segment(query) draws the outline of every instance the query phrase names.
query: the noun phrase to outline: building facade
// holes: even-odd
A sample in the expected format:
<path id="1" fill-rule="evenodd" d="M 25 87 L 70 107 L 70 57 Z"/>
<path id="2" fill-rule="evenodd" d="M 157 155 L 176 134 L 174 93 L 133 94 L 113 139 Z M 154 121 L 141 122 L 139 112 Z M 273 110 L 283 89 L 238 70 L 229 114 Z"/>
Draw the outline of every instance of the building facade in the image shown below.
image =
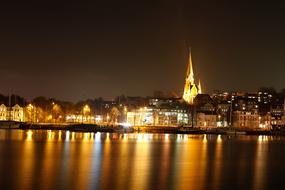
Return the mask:
<path id="1" fill-rule="evenodd" d="M 143 108 L 136 109 L 127 112 L 127 124 L 131 125 L 132 126 L 175 126 L 184 125 L 188 124 L 189 116 L 185 109 L 177 109 L 171 108 L 173 109 L 161 108 L 145 107 Z"/>
<path id="2" fill-rule="evenodd" d="M 259 128 L 260 121 L 260 117 L 257 111 L 234 111 L 233 114 L 233 126 L 239 128 Z"/>

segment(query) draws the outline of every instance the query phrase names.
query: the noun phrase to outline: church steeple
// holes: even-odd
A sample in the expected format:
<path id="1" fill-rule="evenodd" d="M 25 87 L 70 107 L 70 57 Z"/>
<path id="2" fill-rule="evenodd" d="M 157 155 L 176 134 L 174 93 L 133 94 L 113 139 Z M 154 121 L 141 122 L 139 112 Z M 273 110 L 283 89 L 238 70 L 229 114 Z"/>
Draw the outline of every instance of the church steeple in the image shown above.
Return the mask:
<path id="1" fill-rule="evenodd" d="M 194 74 L 192 62 L 191 48 L 189 51 L 189 62 L 187 72 L 187 77 L 189 81 L 193 84 L 194 84 Z"/>
<path id="2" fill-rule="evenodd" d="M 188 103 L 189 104 L 193 104 L 194 100 L 194 99 L 197 95 L 202 93 L 202 90 L 200 80 L 199 82 L 199 86 L 196 85 L 194 81 L 194 72 L 193 68 L 192 59 L 191 50 L 189 50 L 189 61 L 188 63 L 186 76 L 185 80 L 185 84 L 184 88 L 183 97 L 184 101 Z"/>

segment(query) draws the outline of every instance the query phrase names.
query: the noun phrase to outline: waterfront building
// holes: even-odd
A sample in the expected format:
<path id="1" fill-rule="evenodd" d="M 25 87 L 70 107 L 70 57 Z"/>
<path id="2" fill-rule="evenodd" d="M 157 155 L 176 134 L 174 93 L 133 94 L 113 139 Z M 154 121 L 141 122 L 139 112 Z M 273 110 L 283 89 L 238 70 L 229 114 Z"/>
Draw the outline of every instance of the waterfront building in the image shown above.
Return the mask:
<path id="1" fill-rule="evenodd" d="M 214 102 L 211 97 L 207 94 L 199 94 L 195 97 L 194 102 L 194 106 L 195 111 L 194 114 L 193 114 L 196 119 L 195 124 L 195 126 L 200 127 L 217 127 L 217 121 L 216 106 Z M 196 111 L 196 115 L 195 113 Z"/>
<path id="2" fill-rule="evenodd" d="M 256 110 L 254 111 L 234 111 L 233 114 L 233 125 L 234 127 L 243 128 L 259 128 L 260 121 L 259 123 L 260 117 L 257 111 Z"/>
<path id="3" fill-rule="evenodd" d="M 24 122 L 24 109 L 20 106 L 17 104 L 15 105 L 11 108 L 10 109 L 7 113 L 8 113 L 7 116 L 7 120 L 13 121 Z"/>
<path id="4" fill-rule="evenodd" d="M 264 115 L 260 115 L 259 113 L 259 128 L 264 129 L 272 129 L 271 119 L 271 115 L 272 114 L 268 113 Z"/>
<path id="5" fill-rule="evenodd" d="M 7 120 L 7 107 L 3 104 L 1 104 L 0 107 L 0 121 L 4 121 Z"/>
<path id="6" fill-rule="evenodd" d="M 67 115 L 66 118 L 65 117 L 67 123 L 77 123 L 92 124 L 96 123 L 96 121 L 101 122 L 101 121 L 100 117 L 97 118 L 93 115 L 84 115 L 80 114 L 76 115 L 77 114 L 70 114 L 72 115 Z"/>
<path id="7" fill-rule="evenodd" d="M 143 107 L 138 109 L 133 109 L 132 111 L 128 111 L 127 114 L 127 121 L 126 121 L 129 125 L 134 126 L 146 126 L 148 125 L 155 126 L 156 122 L 155 121 L 156 110 L 152 109 L 154 108 L 147 107 Z"/>
<path id="8" fill-rule="evenodd" d="M 284 104 L 278 103 L 274 103 L 276 104 L 271 104 L 270 113 L 271 118 L 270 119 L 271 126 L 274 128 L 283 126 L 285 125 L 284 120 Z"/>
<path id="9" fill-rule="evenodd" d="M 191 51 L 189 54 L 189 61 L 188 65 L 187 70 L 185 81 L 183 96 L 184 101 L 191 105 L 194 103 L 194 99 L 198 94 L 202 94 L 202 89 L 200 81 L 198 85 L 195 84 L 194 75 L 193 67 L 192 62 Z"/>
<path id="10" fill-rule="evenodd" d="M 148 106 L 150 107 L 144 107 L 130 111 L 127 112 L 127 123 L 132 126 L 175 126 L 184 125 L 188 124 L 189 116 L 187 112 L 188 111 L 184 109 L 170 108 L 160 108 L 152 107 Z"/>
<path id="11" fill-rule="evenodd" d="M 204 127 L 208 128 L 213 127 L 217 127 L 217 115 L 215 114 L 207 113 L 203 113 L 199 112 L 201 113 L 197 113 L 197 127 Z"/>
<path id="12" fill-rule="evenodd" d="M 231 118 L 231 103 L 227 102 L 229 101 L 223 101 L 225 102 L 220 102 L 217 106 L 216 110 L 217 114 L 217 126 L 220 127 L 228 127 L 230 124 L 231 120 L 230 116 Z"/>

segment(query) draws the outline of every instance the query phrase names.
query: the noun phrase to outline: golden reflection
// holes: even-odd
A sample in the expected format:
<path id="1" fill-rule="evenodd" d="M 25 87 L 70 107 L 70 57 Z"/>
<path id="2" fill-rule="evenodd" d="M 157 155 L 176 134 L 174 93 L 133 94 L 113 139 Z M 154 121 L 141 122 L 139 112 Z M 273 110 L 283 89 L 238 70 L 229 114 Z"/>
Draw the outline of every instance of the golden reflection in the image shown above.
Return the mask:
<path id="1" fill-rule="evenodd" d="M 260 135 L 258 137 L 258 141 L 261 142 L 268 142 L 268 136 Z"/>
<path id="2" fill-rule="evenodd" d="M 65 136 L 66 134 L 65 138 L 65 142 L 66 140 L 68 142 L 70 139 L 70 132 L 68 131 L 66 131 Z"/>
<path id="3" fill-rule="evenodd" d="M 176 152 L 175 153 L 175 160 L 179 160 L 180 161 L 175 164 L 175 178 L 174 180 L 177 185 L 175 189 L 203 189 L 204 185 L 205 175 L 204 175 L 206 171 L 207 144 L 204 144 L 202 140 L 199 138 L 194 138 L 192 139 L 190 135 L 191 141 L 178 143 L 175 148 Z"/>
<path id="4" fill-rule="evenodd" d="M 50 141 L 54 140 L 53 139 L 53 135 L 51 130 L 48 131 L 48 136 L 47 140 Z"/>
<path id="5" fill-rule="evenodd" d="M 32 141 L 33 133 L 33 131 L 32 130 L 28 130 L 26 134 L 27 134 L 26 141 Z"/>
<path id="6" fill-rule="evenodd" d="M 253 181 L 254 187 L 252 188 L 258 190 L 263 189 L 262 183 L 263 184 L 264 184 L 266 179 L 266 169 L 267 157 L 268 147 L 268 143 L 263 143 L 268 141 L 268 137 L 266 136 L 261 136 L 261 134 L 258 138 L 257 145 L 256 154 L 254 164 L 255 162 L 254 171 L 254 177 Z"/>
<path id="7" fill-rule="evenodd" d="M 134 164 L 132 168 L 132 178 L 130 182 L 131 188 L 129 189 L 134 189 L 138 190 L 143 189 L 141 190 L 149 189 L 148 185 L 147 187 L 148 181 L 149 171 L 151 170 L 150 165 L 151 160 L 150 156 L 151 144 L 150 142 L 144 140 L 143 134 L 138 134 L 137 142 L 135 146 L 135 152 L 133 156 L 134 160 L 133 162 Z"/>
<path id="8" fill-rule="evenodd" d="M 110 134 L 108 132 L 106 135 L 106 142 L 110 142 Z"/>
<path id="9" fill-rule="evenodd" d="M 85 174 L 89 174 L 93 168 L 89 166 L 92 164 L 93 160 L 93 144 L 91 143 L 86 143 L 89 142 L 90 133 L 84 133 L 83 135 L 83 139 L 77 148 L 78 159 L 73 161 L 78 162 L 77 172 L 78 173 L 77 177 L 76 188 L 74 189 L 88 189 L 89 180 L 94 180 L 96 179 L 91 179 Z"/>
<path id="10" fill-rule="evenodd" d="M 143 143 L 150 142 L 153 138 L 153 134 L 137 134 L 136 142 L 137 141 L 139 143 Z"/>
<path id="11" fill-rule="evenodd" d="M 45 144 L 44 151 L 44 157 L 42 165 L 42 173 L 45 175 L 41 175 L 41 180 L 44 185 L 45 183 L 45 187 L 46 189 L 50 189 L 54 188 L 52 186 L 54 179 L 55 181 L 55 177 L 54 173 L 56 173 L 56 169 L 60 167 L 59 166 L 60 163 L 55 161 L 54 155 L 57 150 L 56 144 L 57 143 L 51 142 L 55 140 L 53 132 L 50 130 L 49 129 L 47 136 L 48 136 L 47 141 Z"/>
<path id="12" fill-rule="evenodd" d="M 214 164 L 213 177 L 214 177 L 213 181 L 214 181 L 213 187 L 219 187 L 221 175 L 221 170 L 223 162 L 222 157 L 223 150 L 223 146 L 222 142 L 221 135 L 218 135 L 217 140 L 215 152 L 215 157 L 213 162 Z"/>
<path id="13" fill-rule="evenodd" d="M 159 181 L 161 181 L 161 185 L 160 187 L 161 189 L 165 189 L 169 188 L 167 186 L 168 182 L 168 178 L 170 171 L 171 159 L 169 159 L 169 157 L 171 146 L 169 142 L 165 141 L 164 141 L 163 145 L 162 154 L 162 159 L 160 163 L 161 165 L 161 169 L 159 173 Z"/>
<path id="14" fill-rule="evenodd" d="M 100 141 L 101 137 L 101 133 L 99 132 L 98 131 L 95 135 L 95 142 L 100 142 L 101 140 Z"/>
<path id="15" fill-rule="evenodd" d="M 111 158 L 112 146 L 111 148 L 112 144 L 110 143 L 103 143 L 102 146 L 103 152 L 103 156 L 104 160 L 102 160 L 102 172 L 100 176 L 101 182 L 103 184 L 108 184 L 109 182 L 110 175 L 112 175 L 112 163 L 111 165 L 112 156 Z M 105 189 L 101 187 L 97 189 Z M 105 188 L 108 189 L 108 187 Z M 108 132 L 107 134 L 109 134 Z"/>
<path id="16" fill-rule="evenodd" d="M 35 156 L 34 149 L 34 143 L 32 140 L 33 135 L 33 131 L 29 130 L 28 130 L 26 134 L 27 135 L 22 147 L 21 152 L 22 150 L 21 157 L 21 161 L 19 169 L 19 178 L 17 178 L 17 182 L 16 184 L 20 186 L 16 189 L 31 189 L 32 182 L 33 176 L 34 166 L 35 168 L 34 161 Z"/>
<path id="17" fill-rule="evenodd" d="M 114 168 L 118 171 L 128 171 L 130 167 L 131 163 L 132 155 L 129 154 L 133 152 L 128 151 L 130 150 L 130 146 L 128 143 L 128 138 L 127 140 L 128 134 L 121 134 L 123 135 L 119 137 L 123 140 L 120 142 L 124 142 L 119 146 L 119 152 L 118 161 L 117 168 Z M 116 178 L 115 185 L 117 188 L 118 189 L 128 189 L 129 173 L 130 172 L 119 172 L 117 177 Z"/>
<path id="18" fill-rule="evenodd" d="M 62 139 L 62 132 L 60 130 L 58 133 L 58 141 L 61 141 Z"/>
<path id="19" fill-rule="evenodd" d="M 137 142 L 142 142 L 143 136 L 143 134 L 138 134 L 137 137 Z"/>
<path id="20" fill-rule="evenodd" d="M 94 132 L 92 132 L 91 135 L 91 140 L 93 143 L 94 139 Z"/>
<path id="21" fill-rule="evenodd" d="M 208 161 L 207 154 L 208 149 L 207 151 L 208 146 L 206 142 L 205 144 L 204 138 L 203 140 L 201 153 L 201 157 L 200 160 L 201 160 L 199 170 L 198 168 L 199 175 L 201 178 L 201 189 L 205 189 L 205 187 L 206 189 L 205 184 L 207 169 L 207 159 Z M 207 138 L 206 141 L 207 143 Z"/>
<path id="22" fill-rule="evenodd" d="M 217 143 L 220 143 L 218 144 L 222 143 L 222 140 L 221 135 L 218 135 L 217 139 Z"/>
<path id="23" fill-rule="evenodd" d="M 128 141 L 128 137 L 129 138 L 128 134 L 123 134 L 122 138 L 122 142 L 125 143 L 129 142 Z"/>
<path id="24" fill-rule="evenodd" d="M 72 132 L 71 135 L 71 141 L 75 141 L 75 132 Z"/>
<path id="25" fill-rule="evenodd" d="M 203 136 L 203 143 L 207 143 L 207 137 L 205 133 Z"/>
<path id="26" fill-rule="evenodd" d="M 165 134 L 164 137 L 165 141 L 169 141 L 169 134 Z"/>
<path id="27" fill-rule="evenodd" d="M 88 142 L 90 139 L 90 133 L 84 133 L 83 138 L 83 142 Z"/>
<path id="28" fill-rule="evenodd" d="M 177 142 L 182 142 L 183 140 L 183 136 L 180 134 L 178 134 L 177 137 Z"/>
<path id="29" fill-rule="evenodd" d="M 183 135 L 183 137 L 184 141 L 188 142 L 189 138 L 188 140 L 188 135 Z"/>

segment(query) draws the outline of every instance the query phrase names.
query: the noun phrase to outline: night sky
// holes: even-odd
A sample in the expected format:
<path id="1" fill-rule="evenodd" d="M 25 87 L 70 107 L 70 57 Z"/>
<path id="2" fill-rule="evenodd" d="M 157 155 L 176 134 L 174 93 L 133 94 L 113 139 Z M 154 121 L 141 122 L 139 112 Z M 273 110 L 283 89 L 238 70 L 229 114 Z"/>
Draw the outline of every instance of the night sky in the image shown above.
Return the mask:
<path id="1" fill-rule="evenodd" d="M 41 95 L 74 101 L 87 98 L 102 97 L 110 99 L 117 95 L 143 96 L 152 95 L 155 90 L 170 92 L 182 93 L 188 57 L 188 47 L 191 46 L 196 80 L 201 79 L 203 90 L 209 93 L 216 89 L 227 90 L 255 91 L 261 86 L 272 86 L 278 89 L 284 88 L 285 54 L 285 6 L 281 4 L 267 3 L 249 3 L 245 1 L 228 2 L 218 1 L 207 2 L 184 0 L 186 1 L 119 1 L 101 1 L 89 3 L 60 3 L 56 1 L 12 2 L 0 3 L 0 78 L 1 84 L 0 93 L 17 93 L 29 99 Z"/>

